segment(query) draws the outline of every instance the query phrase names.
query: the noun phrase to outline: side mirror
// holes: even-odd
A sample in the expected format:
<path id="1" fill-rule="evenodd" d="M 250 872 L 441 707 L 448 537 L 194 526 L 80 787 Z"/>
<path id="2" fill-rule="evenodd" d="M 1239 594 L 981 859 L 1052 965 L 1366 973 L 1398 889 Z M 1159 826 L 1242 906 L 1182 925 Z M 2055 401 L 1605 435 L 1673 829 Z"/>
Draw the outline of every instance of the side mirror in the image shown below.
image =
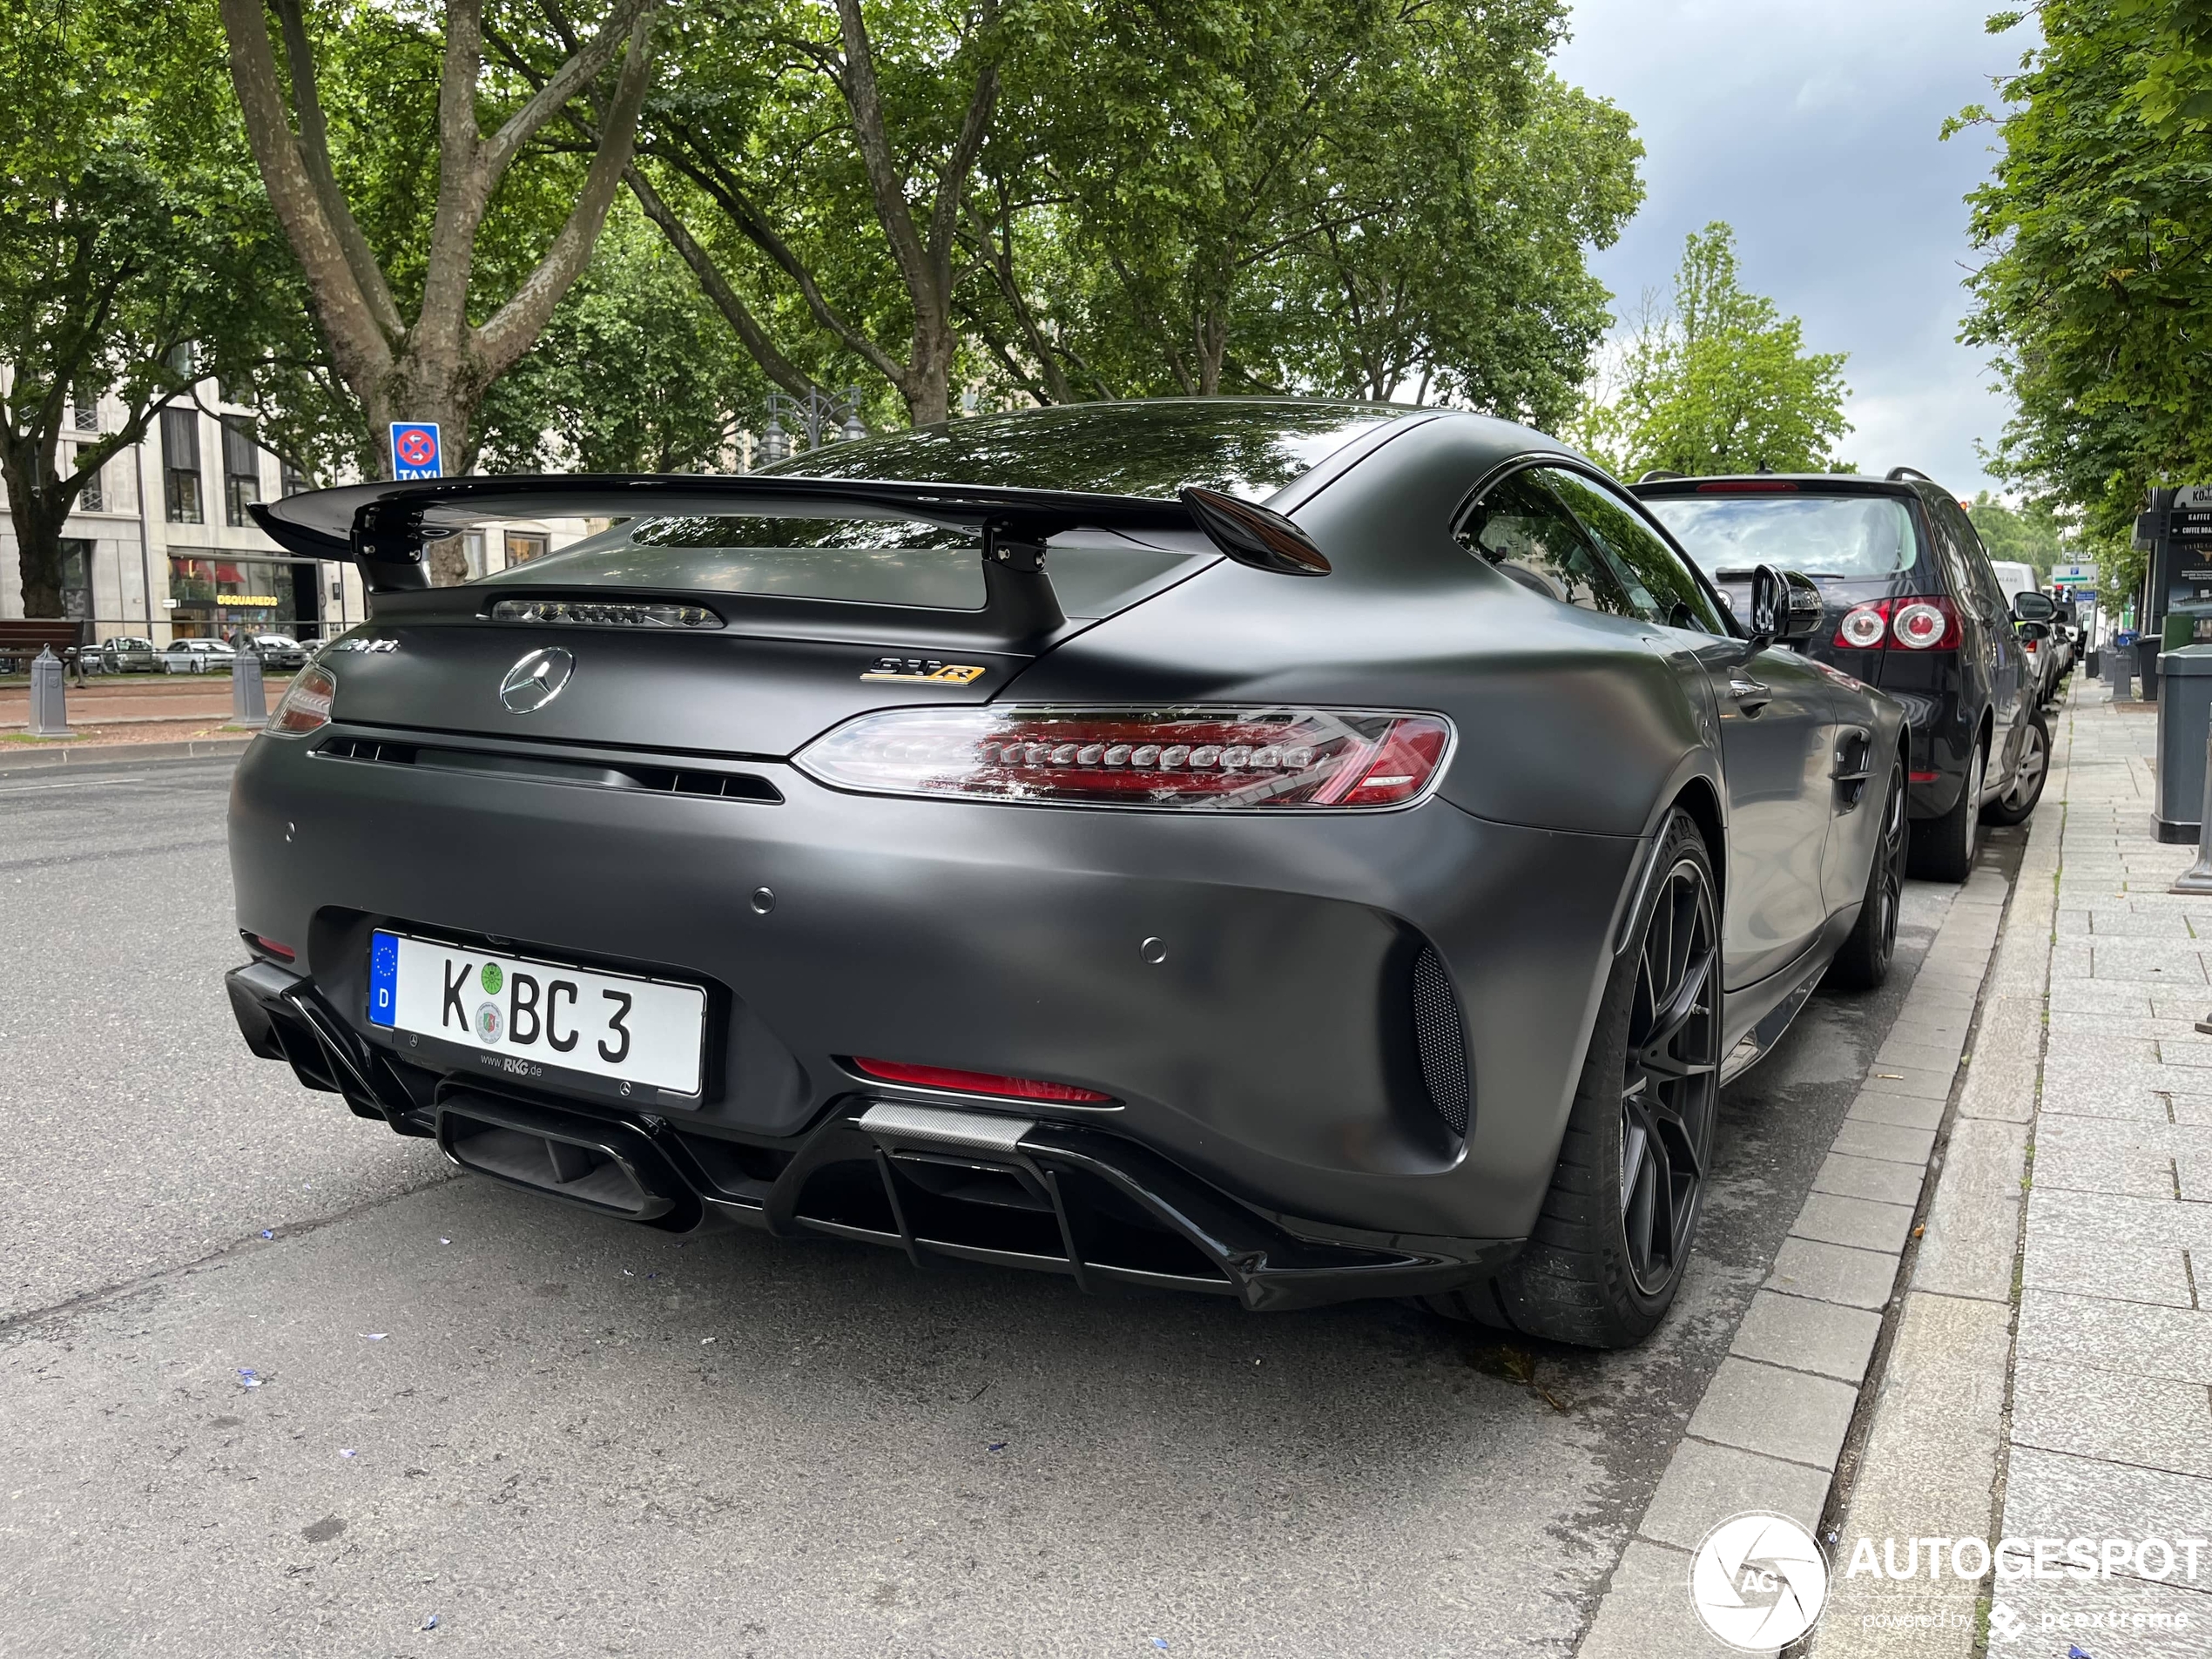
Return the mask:
<path id="1" fill-rule="evenodd" d="M 2057 613 L 2056 603 L 2048 596 L 2039 591 L 2023 590 L 2013 598 L 2012 610 L 2014 617 L 2024 622 L 2047 622 Z"/>
<path id="2" fill-rule="evenodd" d="M 2023 621 L 2017 625 L 2017 631 L 2020 637 L 2030 641 L 2040 642 L 2050 637 L 2051 629 L 2047 624 L 2036 621 Z"/>
<path id="3" fill-rule="evenodd" d="M 1810 578 L 1796 572 L 1785 572 L 1771 565 L 1762 564 L 1753 570 L 1748 609 L 1750 631 L 1756 645 L 1801 644 L 1814 635 L 1824 610 L 1818 588 Z"/>

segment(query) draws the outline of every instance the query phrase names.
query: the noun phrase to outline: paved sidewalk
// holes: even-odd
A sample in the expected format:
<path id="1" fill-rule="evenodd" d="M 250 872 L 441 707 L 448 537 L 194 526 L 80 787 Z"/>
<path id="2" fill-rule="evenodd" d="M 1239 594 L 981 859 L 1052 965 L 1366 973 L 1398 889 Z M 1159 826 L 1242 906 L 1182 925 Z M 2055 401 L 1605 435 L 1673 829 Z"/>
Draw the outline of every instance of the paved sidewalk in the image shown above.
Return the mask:
<path id="1" fill-rule="evenodd" d="M 1940 1181 L 1929 1208 L 1831 1557 L 1837 1575 L 1814 1656 L 2091 1655 L 2095 1659 L 2198 1659 L 2212 1648 L 2212 1315 L 2202 1305 L 2212 1268 L 2212 1042 L 2195 1028 L 2212 1010 L 2212 901 L 2167 893 L 2195 849 L 2160 844 L 2152 833 L 2154 712 L 2114 709 L 2106 686 L 2083 683 L 2054 721 L 2053 767 L 1981 1008 L 1970 1068 L 1950 1125 Z M 1909 1568 L 1915 1539 L 1969 1540 L 1965 1564 L 2001 1540 L 2053 1540 L 2044 1573 L 1994 1581 L 1926 1568 L 1905 1582 L 1851 1570 L 1868 1547 Z M 2127 1548 L 2107 1571 L 2069 1573 L 2060 1561 L 2075 1540 L 2103 1559 L 2108 1540 Z"/>

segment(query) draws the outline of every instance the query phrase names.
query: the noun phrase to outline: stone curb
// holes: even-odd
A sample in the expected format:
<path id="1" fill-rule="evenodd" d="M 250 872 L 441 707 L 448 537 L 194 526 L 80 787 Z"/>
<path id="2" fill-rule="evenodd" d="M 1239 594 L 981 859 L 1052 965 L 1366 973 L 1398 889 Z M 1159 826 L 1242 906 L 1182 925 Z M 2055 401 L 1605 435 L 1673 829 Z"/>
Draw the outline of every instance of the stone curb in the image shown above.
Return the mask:
<path id="1" fill-rule="evenodd" d="M 56 747 L 52 749 L 0 752 L 0 780 L 22 772 L 49 770 L 67 765 L 134 765 L 145 762 L 200 759 L 239 753 L 256 733 L 243 733 L 239 736 L 132 745 L 122 744 Z"/>
<path id="2" fill-rule="evenodd" d="M 2014 1301 L 2031 1130 L 2046 1047 L 2045 1008 L 2054 935 L 2071 739 L 2070 726 L 2056 736 L 2042 808 L 2033 818 L 1990 973 L 1981 992 L 1972 1062 L 1959 1093 L 1890 1339 L 1862 1403 L 1863 1442 L 1832 1498 L 1830 1599 L 1806 1651 L 1814 1659 L 1969 1659 L 1981 1636 L 1984 1581 L 1949 1574 L 1905 1583 L 1847 1574 L 1859 1545 L 1928 1537 L 1988 1539 L 2000 1499 L 2015 1314 Z"/>
<path id="3" fill-rule="evenodd" d="M 1922 999 L 1922 983 L 1979 987 L 1995 948 L 2009 889 L 2002 877 L 1984 870 L 1959 888 L 1791 1228 L 1667 1465 L 1577 1650 L 1581 1659 L 1656 1659 L 1737 1654 L 1707 1633 L 1687 1594 L 1691 1553 L 1714 1525 L 1743 1511 L 1768 1510 L 1817 1528 L 1895 1294 L 1899 1268 L 1938 1143 L 1938 1130 L 1966 1055 L 1974 995 Z M 1989 1482 L 1983 1481 L 1973 1528 L 1986 1522 Z"/>

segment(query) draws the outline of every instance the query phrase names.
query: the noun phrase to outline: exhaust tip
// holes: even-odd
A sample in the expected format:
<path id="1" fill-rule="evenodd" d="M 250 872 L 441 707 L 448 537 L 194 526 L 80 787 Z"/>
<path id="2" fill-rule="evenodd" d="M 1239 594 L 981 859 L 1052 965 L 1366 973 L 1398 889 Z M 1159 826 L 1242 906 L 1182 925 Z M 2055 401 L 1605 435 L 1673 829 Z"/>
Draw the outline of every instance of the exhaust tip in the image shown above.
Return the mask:
<path id="1" fill-rule="evenodd" d="M 671 1222 L 687 1190 L 653 1165 L 658 1156 L 640 1134 L 618 1124 L 602 1125 L 565 1114 L 503 1109 L 504 1104 L 448 1102 L 442 1103 L 437 1118 L 437 1140 L 455 1163 L 475 1173 L 578 1204 L 624 1220 L 682 1227 L 681 1217 Z"/>

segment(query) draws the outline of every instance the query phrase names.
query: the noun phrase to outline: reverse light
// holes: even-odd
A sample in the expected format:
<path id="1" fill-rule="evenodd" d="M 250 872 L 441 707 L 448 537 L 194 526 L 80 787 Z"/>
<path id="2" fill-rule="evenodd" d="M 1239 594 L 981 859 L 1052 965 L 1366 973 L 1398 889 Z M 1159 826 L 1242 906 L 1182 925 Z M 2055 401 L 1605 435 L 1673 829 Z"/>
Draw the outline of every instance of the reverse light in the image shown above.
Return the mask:
<path id="1" fill-rule="evenodd" d="M 865 792 L 1030 804 L 1197 810 L 1367 809 L 1406 806 L 1423 797 L 1440 774 L 1453 732 L 1442 716 L 1411 712 L 1297 708 L 914 708 L 865 714 L 832 731 L 793 757 L 799 769 L 829 786 Z"/>
<path id="2" fill-rule="evenodd" d="M 296 674 L 263 728 L 270 735 L 295 737 L 306 735 L 329 724 L 336 684 L 334 675 L 326 668 L 312 664 Z"/>
<path id="3" fill-rule="evenodd" d="M 1069 1103 L 1100 1103 L 1112 1101 L 1110 1095 L 1069 1084 L 930 1066 L 915 1065 L 856 1056 L 849 1063 L 862 1075 L 886 1082 L 1020 1099 Z"/>

